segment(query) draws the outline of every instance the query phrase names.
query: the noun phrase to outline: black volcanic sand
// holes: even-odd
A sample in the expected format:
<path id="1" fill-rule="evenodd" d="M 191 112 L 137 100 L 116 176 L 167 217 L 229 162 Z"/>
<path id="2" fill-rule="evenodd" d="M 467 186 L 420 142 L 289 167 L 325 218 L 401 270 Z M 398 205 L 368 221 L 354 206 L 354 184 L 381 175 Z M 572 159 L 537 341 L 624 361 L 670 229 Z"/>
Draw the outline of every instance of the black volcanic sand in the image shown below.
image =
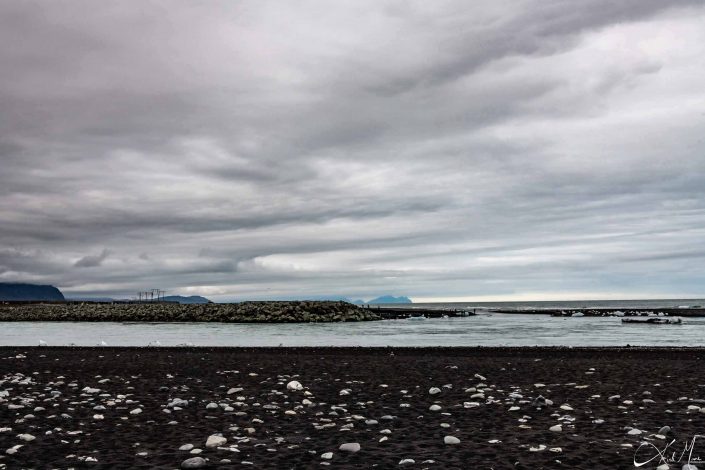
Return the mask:
<path id="1" fill-rule="evenodd" d="M 467 469 L 540 468 L 601 469 L 633 468 L 635 449 L 644 441 L 662 448 L 673 438 L 672 450 L 679 450 L 695 433 L 705 434 L 705 390 L 704 349 L 419 348 L 399 349 L 369 348 L 46 348 L 0 347 L 0 397 L 0 435 L 0 468 L 179 468 L 185 459 L 197 456 L 178 448 L 191 443 L 209 463 L 204 468 L 311 468 L 326 465 L 338 468 L 398 468 L 402 459 L 414 459 L 409 468 Z M 228 441 L 219 448 L 205 448 L 206 438 L 219 433 Z M 166 412 L 168 403 L 177 397 L 189 401 L 182 409 Z M 361 451 L 351 454 L 338 450 L 341 443 L 360 443 Z M 304 390 L 287 391 L 290 380 L 300 381 Z M 705 458 L 705 444 L 698 444 L 692 456 Z M 534 401 L 540 394 L 554 403 L 541 406 Z M 457 445 L 443 443 L 446 435 L 460 439 Z M 672 428 L 667 436 L 656 435 L 665 424 Z M 17 436 L 25 434 L 36 437 L 28 443 Z M 430 387 L 439 387 L 441 393 L 429 394 Z M 548 429 L 562 423 L 560 433 Z M 321 459 L 326 452 L 334 453 L 330 460 Z M 211 402 L 221 405 L 216 409 L 205 408 Z M 642 468 L 656 468 L 657 460 Z M 14 454 L 5 451 L 21 444 Z M 670 468 L 681 468 L 686 458 Z M 628 434 L 633 427 L 642 434 Z M 428 409 L 436 403 L 441 410 Z"/>

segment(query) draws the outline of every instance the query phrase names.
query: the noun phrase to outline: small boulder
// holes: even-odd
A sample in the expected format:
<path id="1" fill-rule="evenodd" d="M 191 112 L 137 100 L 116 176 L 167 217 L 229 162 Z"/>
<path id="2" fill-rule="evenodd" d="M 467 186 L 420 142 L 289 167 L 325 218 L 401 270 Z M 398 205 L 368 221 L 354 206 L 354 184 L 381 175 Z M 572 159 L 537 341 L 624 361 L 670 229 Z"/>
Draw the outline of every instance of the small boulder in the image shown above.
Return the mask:
<path id="1" fill-rule="evenodd" d="M 359 451 L 360 451 L 361 447 L 359 443 L 355 442 L 353 443 L 345 443 L 340 445 L 339 450 L 344 452 L 355 453 Z"/>
<path id="2" fill-rule="evenodd" d="M 444 444 L 449 445 L 455 445 L 460 443 L 460 440 L 457 438 L 453 436 L 445 436 L 444 439 Z"/>
<path id="3" fill-rule="evenodd" d="M 215 448 L 224 445 L 227 441 L 226 437 L 216 435 L 212 435 L 207 438 L 206 445 L 205 443 L 206 448 Z"/>
<path id="4" fill-rule="evenodd" d="M 181 464 L 181 469 L 192 469 L 203 468 L 207 466 L 207 462 L 204 458 L 200 457 L 193 457 L 183 461 Z"/>
<path id="5" fill-rule="evenodd" d="M 300 382 L 293 380 L 295 381 L 290 381 L 287 385 L 287 390 L 294 391 L 299 391 L 303 390 L 303 386 Z"/>

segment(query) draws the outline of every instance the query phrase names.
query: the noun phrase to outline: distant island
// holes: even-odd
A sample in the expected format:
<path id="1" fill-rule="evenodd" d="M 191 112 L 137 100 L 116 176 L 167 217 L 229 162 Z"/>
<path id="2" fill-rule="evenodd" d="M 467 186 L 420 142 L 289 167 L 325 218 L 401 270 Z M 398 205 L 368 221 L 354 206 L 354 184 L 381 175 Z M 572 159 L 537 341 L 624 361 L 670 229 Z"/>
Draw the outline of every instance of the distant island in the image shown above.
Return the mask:
<path id="1" fill-rule="evenodd" d="M 64 301 L 65 297 L 59 289 L 50 285 L 38 285 L 22 283 L 0 283 L 0 301 Z"/>
<path id="2" fill-rule="evenodd" d="M 353 299 L 343 296 L 317 296 L 306 300 L 336 301 L 341 301 L 357 305 L 376 304 L 409 304 L 413 303 L 411 299 L 405 296 L 400 296 L 396 297 L 391 295 L 383 295 L 366 301 L 361 299 Z"/>
<path id="3" fill-rule="evenodd" d="M 200 296 L 188 296 L 174 295 L 172 296 L 167 296 L 163 297 L 163 300 L 169 302 L 176 302 L 182 304 L 205 304 L 212 303 L 212 301 L 204 297 Z"/>
<path id="4" fill-rule="evenodd" d="M 385 295 L 372 299 L 367 302 L 369 304 L 411 304 L 412 300 L 406 296 L 402 296 L 396 297 L 389 295 Z"/>

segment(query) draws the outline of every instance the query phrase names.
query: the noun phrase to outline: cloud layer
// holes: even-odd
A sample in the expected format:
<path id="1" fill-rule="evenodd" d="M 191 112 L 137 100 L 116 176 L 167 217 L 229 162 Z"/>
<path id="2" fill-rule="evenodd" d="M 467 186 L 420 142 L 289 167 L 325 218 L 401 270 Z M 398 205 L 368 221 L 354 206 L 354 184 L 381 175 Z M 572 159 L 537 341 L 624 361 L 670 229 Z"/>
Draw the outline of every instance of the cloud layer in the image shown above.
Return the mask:
<path id="1" fill-rule="evenodd" d="M 380 293 L 406 294 L 415 298 L 702 296 L 705 218 L 705 7 L 701 1 L 607 0 L 538 2 L 295 2 L 116 2 L 99 10 L 83 0 L 63 2 L 2 2 L 0 15 L 0 281 L 52 282 L 70 295 L 128 295 L 155 286 L 173 293 L 210 295 L 219 300 L 336 294 L 368 298 Z"/>

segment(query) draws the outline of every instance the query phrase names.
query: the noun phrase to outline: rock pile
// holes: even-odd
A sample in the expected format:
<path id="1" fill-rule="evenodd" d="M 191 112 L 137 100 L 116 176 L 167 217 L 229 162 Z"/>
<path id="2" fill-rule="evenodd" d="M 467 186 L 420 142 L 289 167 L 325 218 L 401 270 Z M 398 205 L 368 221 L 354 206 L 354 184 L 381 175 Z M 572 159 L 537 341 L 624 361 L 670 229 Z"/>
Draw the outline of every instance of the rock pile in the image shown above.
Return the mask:
<path id="1" fill-rule="evenodd" d="M 93 321 L 204 322 L 281 323 L 367 321 L 381 319 L 379 315 L 350 303 L 329 301 L 273 301 L 269 302 L 249 302 L 225 304 L 181 304 L 171 303 L 99 304 L 94 303 L 66 304 L 0 305 L 0 321 Z"/>

